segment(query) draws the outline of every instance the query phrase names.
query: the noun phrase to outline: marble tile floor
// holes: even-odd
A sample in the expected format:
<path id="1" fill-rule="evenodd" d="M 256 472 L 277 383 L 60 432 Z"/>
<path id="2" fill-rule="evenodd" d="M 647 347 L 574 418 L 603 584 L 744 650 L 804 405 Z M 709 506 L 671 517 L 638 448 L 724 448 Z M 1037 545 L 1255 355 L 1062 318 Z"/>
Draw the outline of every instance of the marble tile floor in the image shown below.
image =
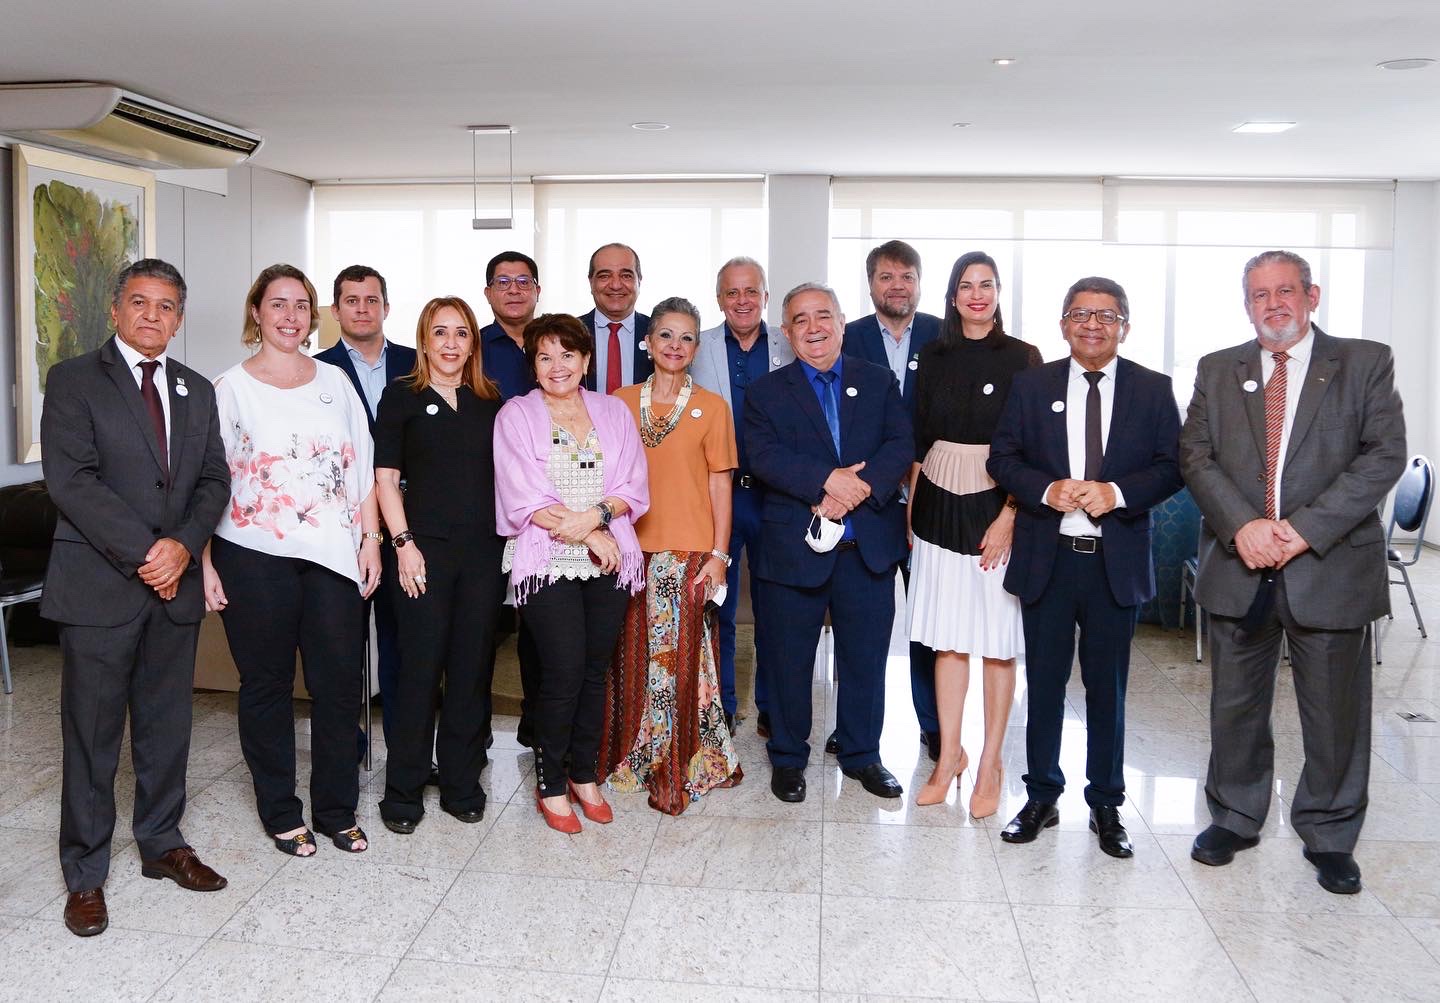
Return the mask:
<path id="1" fill-rule="evenodd" d="M 1061 824 L 1027 847 L 1002 844 L 997 832 L 1024 800 L 1024 683 L 1019 688 L 1004 751 L 1007 794 L 998 815 L 977 822 L 966 813 L 973 771 L 945 805 L 917 808 L 909 797 L 930 774 L 914 726 L 900 638 L 892 648 L 882 755 L 908 791 L 894 803 L 870 797 L 817 750 L 834 718 L 834 690 L 818 658 L 809 800 L 786 806 L 770 796 L 763 745 L 747 720 L 737 736 L 747 780 L 737 789 L 712 793 L 677 819 L 651 812 L 642 796 L 611 795 L 618 819 L 568 838 L 546 829 L 532 807 L 533 756 L 514 742 L 515 718 L 497 718 L 485 820 L 467 827 L 441 812 L 433 790 L 419 831 L 405 838 L 384 830 L 375 807 L 384 790 L 384 743 L 362 781 L 360 820 L 373 839 L 369 852 L 347 857 L 324 841 L 315 859 L 295 860 L 274 852 L 260 827 L 236 736 L 233 694 L 197 694 L 185 831 L 204 858 L 231 879 L 228 890 L 205 896 L 143 878 L 128 824 L 135 778 L 122 766 L 112 872 L 106 887 L 112 926 L 103 936 L 81 941 L 62 927 L 63 885 L 55 855 L 59 805 L 58 649 L 15 649 L 16 692 L 0 706 L 0 1000 L 384 999 L 573 1000 L 1151 999 L 1250 1000 L 1440 1000 L 1440 723 L 1405 721 L 1404 711 L 1440 719 L 1440 639 L 1421 640 L 1406 606 L 1385 629 L 1385 664 L 1377 666 L 1371 804 L 1358 854 L 1366 890 L 1350 898 L 1321 891 L 1286 817 L 1303 758 L 1292 687 L 1283 664 L 1277 694 L 1275 799 L 1261 845 L 1222 869 L 1191 862 L 1189 840 L 1206 822 L 1203 781 L 1208 753 L 1208 667 L 1194 663 L 1191 635 L 1143 626 L 1132 651 L 1125 818 L 1137 849 L 1133 861 L 1115 861 L 1099 853 L 1083 805 L 1084 689 L 1070 688 L 1063 763 L 1075 786 L 1061 802 Z M 1440 557 L 1420 563 L 1416 589 L 1426 610 L 1440 610 Z M 966 746 L 977 760 L 981 733 L 978 672 L 966 716 Z M 297 721 L 302 790 L 309 771 L 303 704 Z"/>

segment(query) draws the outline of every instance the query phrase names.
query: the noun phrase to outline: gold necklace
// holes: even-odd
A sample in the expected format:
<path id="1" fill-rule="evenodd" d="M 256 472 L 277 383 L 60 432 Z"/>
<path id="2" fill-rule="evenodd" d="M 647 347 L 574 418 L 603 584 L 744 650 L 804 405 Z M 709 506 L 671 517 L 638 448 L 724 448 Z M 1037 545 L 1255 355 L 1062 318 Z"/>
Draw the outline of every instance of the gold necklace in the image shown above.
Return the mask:
<path id="1" fill-rule="evenodd" d="M 642 441 L 646 447 L 655 448 L 676 428 L 692 391 L 692 380 L 688 373 L 671 411 L 664 420 L 657 420 L 654 415 L 652 405 L 654 374 L 652 373 L 642 386 L 640 398 L 640 430 Z"/>

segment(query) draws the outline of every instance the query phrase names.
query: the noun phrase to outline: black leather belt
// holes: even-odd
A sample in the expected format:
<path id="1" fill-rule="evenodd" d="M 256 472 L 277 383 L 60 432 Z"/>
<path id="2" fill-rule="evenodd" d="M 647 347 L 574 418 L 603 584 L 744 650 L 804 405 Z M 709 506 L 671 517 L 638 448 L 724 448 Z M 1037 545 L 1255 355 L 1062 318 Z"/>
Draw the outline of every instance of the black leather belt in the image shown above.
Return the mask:
<path id="1" fill-rule="evenodd" d="M 734 485 L 748 489 L 756 486 L 756 482 L 753 476 L 749 474 L 743 474 L 736 471 L 732 473 L 732 481 Z"/>
<path id="2" fill-rule="evenodd" d="M 1088 536 L 1068 536 L 1063 538 L 1068 540 L 1072 551 L 1083 554 L 1094 554 L 1100 552 L 1102 541 L 1100 537 Z"/>

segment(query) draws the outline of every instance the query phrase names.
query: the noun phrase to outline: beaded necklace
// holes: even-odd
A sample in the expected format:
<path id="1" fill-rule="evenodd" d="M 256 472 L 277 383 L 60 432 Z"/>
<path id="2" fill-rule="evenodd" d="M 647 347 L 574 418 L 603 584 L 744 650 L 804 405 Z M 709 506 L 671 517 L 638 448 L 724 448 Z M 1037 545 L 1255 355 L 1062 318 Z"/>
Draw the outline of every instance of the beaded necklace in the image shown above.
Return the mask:
<path id="1" fill-rule="evenodd" d="M 677 426 L 692 392 L 692 380 L 688 373 L 669 416 L 662 422 L 656 420 L 652 408 L 652 396 L 654 377 L 653 372 L 642 386 L 640 397 L 640 432 L 643 444 L 649 448 L 656 448 Z"/>

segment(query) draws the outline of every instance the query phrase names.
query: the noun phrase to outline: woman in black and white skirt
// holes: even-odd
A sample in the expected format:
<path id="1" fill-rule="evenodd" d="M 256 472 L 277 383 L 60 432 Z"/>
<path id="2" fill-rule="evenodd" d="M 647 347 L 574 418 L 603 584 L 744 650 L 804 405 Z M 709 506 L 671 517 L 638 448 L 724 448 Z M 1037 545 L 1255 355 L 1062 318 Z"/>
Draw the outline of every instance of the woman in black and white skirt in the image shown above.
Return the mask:
<path id="1" fill-rule="evenodd" d="M 964 773 L 969 761 L 961 745 L 962 714 L 968 688 L 970 655 L 983 658 L 985 738 L 969 807 L 977 819 L 996 812 L 1003 787 L 1001 749 L 1015 686 L 1016 656 L 1024 650 L 1019 601 L 1004 590 L 1003 579 L 1013 534 L 1014 504 L 985 472 L 989 446 L 1014 374 L 1043 361 L 1035 347 L 1005 334 L 998 302 L 1000 283 L 995 260 L 979 251 L 958 258 L 950 274 L 941 336 L 921 352 L 917 386 L 916 455 L 923 460 L 911 467 L 909 508 L 913 541 L 909 603 L 911 639 L 936 650 L 935 681 L 941 732 L 941 753 L 931 778 L 915 797 L 919 806 L 945 802 L 952 780 Z"/>

